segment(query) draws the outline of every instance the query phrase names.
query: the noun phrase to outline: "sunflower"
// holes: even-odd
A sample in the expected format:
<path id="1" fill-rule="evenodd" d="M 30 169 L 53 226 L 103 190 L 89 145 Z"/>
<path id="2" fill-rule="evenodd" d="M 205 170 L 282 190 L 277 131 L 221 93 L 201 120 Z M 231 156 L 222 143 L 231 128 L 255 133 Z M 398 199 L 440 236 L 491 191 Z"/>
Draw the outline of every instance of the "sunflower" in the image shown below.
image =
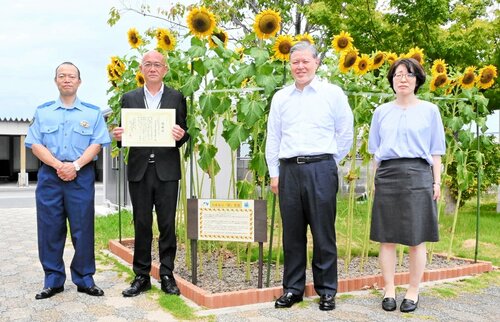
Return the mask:
<path id="1" fill-rule="evenodd" d="M 137 30 L 138 29 L 132 28 L 128 30 L 128 41 L 131 47 L 133 48 L 137 48 L 143 43 L 142 39 Z"/>
<path id="2" fill-rule="evenodd" d="M 354 66 L 357 60 L 358 50 L 355 48 L 353 48 L 348 50 L 342 51 L 339 61 L 339 68 L 342 73 L 347 73 L 351 67 L 352 68 Z"/>
<path id="3" fill-rule="evenodd" d="M 296 42 L 303 41 L 309 42 L 309 43 L 314 45 L 315 44 L 314 40 L 311 35 L 310 35 L 306 32 L 307 33 L 297 35 L 295 36 L 295 40 Z"/>
<path id="4" fill-rule="evenodd" d="M 145 81 L 144 76 L 140 71 L 137 71 L 136 75 L 135 77 L 137 86 L 140 87 L 144 86 Z"/>
<path id="5" fill-rule="evenodd" d="M 156 37 L 158 42 L 157 46 L 162 49 L 167 51 L 171 51 L 174 50 L 176 43 L 176 39 L 168 29 L 157 28 Z"/>
<path id="6" fill-rule="evenodd" d="M 431 69 L 431 74 L 434 75 L 442 74 L 447 72 L 447 65 L 444 60 L 440 59 L 438 59 L 433 62 L 433 65 Z"/>
<path id="7" fill-rule="evenodd" d="M 342 32 L 338 35 L 334 36 L 334 37 L 331 44 L 335 51 L 340 52 L 354 48 L 353 47 L 353 39 L 348 32 L 340 31 Z"/>
<path id="8" fill-rule="evenodd" d="M 283 61 L 289 61 L 290 55 L 290 50 L 294 43 L 293 37 L 289 35 L 281 35 L 279 36 L 278 36 L 273 47 L 274 55 L 275 58 L 280 60 Z"/>
<path id="9" fill-rule="evenodd" d="M 244 52 L 245 48 L 243 47 L 238 47 L 233 51 L 237 54 L 237 58 L 238 56 L 240 60 L 242 60 L 244 56 Z"/>
<path id="10" fill-rule="evenodd" d="M 413 58 L 419 62 L 422 66 L 424 63 L 424 56 L 423 49 L 421 49 L 418 47 L 413 47 L 415 48 L 411 48 L 409 52 L 404 56 L 407 58 Z"/>
<path id="11" fill-rule="evenodd" d="M 391 65 L 398 59 L 398 55 L 395 53 L 391 52 L 387 52 L 385 57 L 387 62 Z"/>
<path id="12" fill-rule="evenodd" d="M 111 57 L 111 63 L 107 65 L 107 69 L 108 79 L 111 81 L 115 81 L 120 80 L 122 76 L 125 71 L 125 65 L 121 59 L 116 56 L 112 56 L 114 57 Z"/>
<path id="13" fill-rule="evenodd" d="M 484 67 L 479 70 L 479 74 L 476 78 L 476 83 L 478 88 L 483 89 L 487 89 L 489 88 L 493 85 L 494 81 L 497 76 L 497 70 L 495 66 L 493 65 L 489 65 Z"/>
<path id="14" fill-rule="evenodd" d="M 218 31 L 214 31 L 209 39 L 209 46 L 212 48 L 217 48 L 218 46 L 213 39 L 213 37 L 215 37 L 220 40 L 223 44 L 224 48 L 226 48 L 228 41 L 228 36 L 227 32 L 221 29 L 216 30 Z"/>
<path id="15" fill-rule="evenodd" d="M 430 89 L 431 91 L 435 91 L 438 88 L 446 86 L 450 81 L 449 80 L 446 73 L 441 73 L 437 74 L 432 74 L 434 75 L 430 83 Z"/>
<path id="16" fill-rule="evenodd" d="M 191 33 L 200 39 L 208 37 L 212 34 L 215 28 L 216 24 L 215 17 L 213 13 L 203 6 L 199 8 L 193 8 L 189 13 L 187 17 L 187 24 Z"/>
<path id="17" fill-rule="evenodd" d="M 378 51 L 373 55 L 372 60 L 372 64 L 371 69 L 374 70 L 375 70 L 381 67 L 385 61 L 385 53 L 380 51 Z"/>
<path id="18" fill-rule="evenodd" d="M 370 69 L 372 64 L 370 57 L 366 54 L 362 54 L 359 58 L 358 56 L 354 65 L 354 70 L 357 75 L 363 75 L 367 73 Z"/>
<path id="19" fill-rule="evenodd" d="M 278 12 L 273 10 L 269 9 L 263 11 L 256 16 L 255 21 L 253 27 L 256 34 L 259 39 L 267 39 L 272 37 L 276 35 L 276 33 L 280 30 L 281 18 Z"/>
<path id="20" fill-rule="evenodd" d="M 474 87 L 476 75 L 475 74 L 476 67 L 472 66 L 468 66 L 465 70 L 464 74 L 459 78 L 459 85 L 464 89 L 470 89 Z"/>

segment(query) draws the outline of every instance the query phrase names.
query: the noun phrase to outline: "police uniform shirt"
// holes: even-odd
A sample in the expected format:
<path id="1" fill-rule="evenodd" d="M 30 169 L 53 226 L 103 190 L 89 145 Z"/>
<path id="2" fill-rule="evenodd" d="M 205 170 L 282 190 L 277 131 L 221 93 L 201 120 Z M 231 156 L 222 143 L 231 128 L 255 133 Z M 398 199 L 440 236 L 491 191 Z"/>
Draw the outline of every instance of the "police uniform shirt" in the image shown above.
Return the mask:
<path id="1" fill-rule="evenodd" d="M 91 104 L 83 102 L 77 98 L 71 107 L 64 107 L 60 99 L 46 103 L 37 107 L 34 118 L 30 127 L 24 144 L 30 149 L 34 143 L 43 145 L 59 160 L 73 161 L 79 158 L 91 144 L 99 144 L 103 146 L 108 146 L 111 140 L 100 108 Z"/>

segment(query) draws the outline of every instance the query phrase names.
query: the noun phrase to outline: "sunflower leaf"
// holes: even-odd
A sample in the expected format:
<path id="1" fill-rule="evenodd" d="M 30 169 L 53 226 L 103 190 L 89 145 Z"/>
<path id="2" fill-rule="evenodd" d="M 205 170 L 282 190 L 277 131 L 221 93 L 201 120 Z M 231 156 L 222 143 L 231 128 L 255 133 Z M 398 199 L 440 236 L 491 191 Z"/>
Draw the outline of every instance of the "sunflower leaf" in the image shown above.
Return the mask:
<path id="1" fill-rule="evenodd" d="M 249 128 L 253 127 L 256 122 L 263 116 L 265 108 L 264 102 L 258 100 L 252 99 L 243 99 L 238 102 L 238 119 L 244 121 L 247 127 Z"/>
<path id="2" fill-rule="evenodd" d="M 220 171 L 220 167 L 218 163 L 215 158 L 215 156 L 218 150 L 214 145 L 207 143 L 202 143 L 198 145 L 199 155 L 198 163 L 201 169 L 205 172 L 212 178 Z"/>
<path id="3" fill-rule="evenodd" d="M 189 96 L 199 89 L 200 85 L 202 81 L 202 77 L 198 75 L 191 75 L 191 76 L 187 78 L 181 88 L 181 91 L 185 97 Z"/>
<path id="4" fill-rule="evenodd" d="M 238 198 L 241 199 L 252 199 L 254 194 L 255 188 L 255 187 L 250 181 L 246 180 L 242 180 L 237 182 Z"/>
<path id="5" fill-rule="evenodd" d="M 206 119 L 212 115 L 213 115 L 217 107 L 220 103 L 220 99 L 216 96 L 216 94 L 210 92 L 206 92 L 201 95 L 199 100 L 201 108 L 202 108 L 202 113 L 201 113 L 204 119 Z"/>
<path id="6" fill-rule="evenodd" d="M 255 47 L 252 47 L 250 51 L 250 56 L 254 58 L 255 60 L 255 64 L 257 65 L 261 65 L 265 63 L 269 58 L 269 54 L 267 50 Z"/>
<path id="7" fill-rule="evenodd" d="M 237 123 L 228 120 L 224 120 L 223 123 L 224 131 L 223 129 L 222 135 L 225 140 L 233 151 L 239 148 L 244 141 L 250 136 L 250 132 L 245 126 L 245 124 L 239 122 Z"/>
<path id="8" fill-rule="evenodd" d="M 262 151 L 258 151 L 253 154 L 253 155 L 249 165 L 249 169 L 254 170 L 256 174 L 260 177 L 264 177 L 266 175 L 267 171 L 267 166 L 264 153 Z"/>

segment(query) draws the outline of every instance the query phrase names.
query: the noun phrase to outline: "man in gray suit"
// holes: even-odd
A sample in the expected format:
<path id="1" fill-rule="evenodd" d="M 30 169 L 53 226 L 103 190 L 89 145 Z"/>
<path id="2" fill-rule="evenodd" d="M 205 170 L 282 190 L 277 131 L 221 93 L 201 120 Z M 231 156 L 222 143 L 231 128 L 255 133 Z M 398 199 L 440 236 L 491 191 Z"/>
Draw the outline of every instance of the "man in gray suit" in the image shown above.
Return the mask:
<path id="1" fill-rule="evenodd" d="M 149 109 L 166 108 L 175 109 L 176 123 L 172 131 L 172 135 L 176 142 L 176 147 L 131 147 L 128 155 L 127 173 L 129 184 L 129 190 L 132 203 L 135 235 L 133 269 L 136 275 L 130 287 L 122 292 L 123 296 L 128 297 L 136 296 L 151 288 L 150 276 L 151 266 L 152 225 L 153 219 L 152 212 L 154 207 L 156 212 L 159 231 L 159 246 L 161 289 L 168 294 L 180 295 L 180 293 L 173 276 L 174 262 L 176 251 L 175 218 L 178 190 L 178 183 L 181 176 L 179 148 L 190 138 L 187 132 L 186 117 L 187 111 L 185 99 L 181 93 L 164 85 L 163 79 L 168 71 L 168 66 L 163 55 L 157 51 L 149 51 L 143 57 L 140 68 L 145 80 L 145 86 L 123 94 L 121 108 L 144 108 Z M 118 127 L 113 130 L 113 136 L 117 141 L 121 141 L 122 133 L 127 130 L 122 127 Z"/>

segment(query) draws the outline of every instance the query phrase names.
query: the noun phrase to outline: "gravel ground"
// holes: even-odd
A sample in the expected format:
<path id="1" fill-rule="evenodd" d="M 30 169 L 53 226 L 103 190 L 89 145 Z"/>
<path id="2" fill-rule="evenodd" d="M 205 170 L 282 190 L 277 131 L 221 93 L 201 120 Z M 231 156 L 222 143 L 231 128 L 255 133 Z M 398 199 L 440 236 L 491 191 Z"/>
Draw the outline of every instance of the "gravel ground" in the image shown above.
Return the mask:
<path id="1" fill-rule="evenodd" d="M 213 278 L 219 276 L 219 266 L 218 253 L 205 254 L 202 258 L 198 258 L 198 286 L 211 293 L 218 293 L 256 288 L 258 284 L 258 263 L 251 263 L 251 276 L 250 281 L 246 281 L 246 264 L 243 257 L 238 265 L 237 259 L 232 253 L 226 250 L 222 267 L 222 278 Z M 349 278 L 370 275 L 376 275 L 381 273 L 380 271 L 377 257 L 369 257 L 362 271 L 359 256 L 352 259 L 348 269 L 346 271 L 343 259 L 338 258 L 338 275 L 339 279 Z M 188 269 L 185 260 L 186 254 L 184 245 L 178 246 L 174 272 L 190 282 L 192 275 L 190 269 Z M 434 269 L 464 265 L 469 262 L 457 259 L 452 259 L 448 261 L 441 256 L 434 255 L 432 263 L 427 265 L 426 269 Z M 270 287 L 281 286 L 282 284 L 283 264 L 278 267 L 271 264 Z M 408 255 L 405 253 L 401 267 L 397 266 L 396 272 L 404 272 L 408 270 Z M 312 272 L 309 267 L 306 271 L 306 283 L 313 282 Z M 264 262 L 263 275 L 263 284 L 266 285 L 267 268 L 267 264 Z M 154 261 L 158 261 L 158 252 L 153 250 L 152 255 Z"/>

